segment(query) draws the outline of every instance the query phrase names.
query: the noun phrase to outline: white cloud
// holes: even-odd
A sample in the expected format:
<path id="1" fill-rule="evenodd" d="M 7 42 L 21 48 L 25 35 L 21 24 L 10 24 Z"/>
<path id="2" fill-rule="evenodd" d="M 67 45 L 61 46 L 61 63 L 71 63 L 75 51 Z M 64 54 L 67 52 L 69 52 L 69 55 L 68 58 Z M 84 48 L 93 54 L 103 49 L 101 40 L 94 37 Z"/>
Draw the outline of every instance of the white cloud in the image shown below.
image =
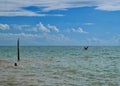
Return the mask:
<path id="1" fill-rule="evenodd" d="M 25 30 L 28 31 L 37 32 L 39 30 L 35 27 L 32 27 L 32 28 Z"/>
<path id="2" fill-rule="evenodd" d="M 16 24 L 12 24 L 11 23 L 10 28 L 12 28 L 12 30 L 17 30 L 29 32 L 37 32 L 39 28 L 36 24 L 36 26 L 29 25 L 25 24 L 27 25 L 23 24 L 22 25 Z"/>
<path id="3" fill-rule="evenodd" d="M 120 34 L 117 34 L 113 36 L 110 41 L 116 43 L 118 43 L 119 45 L 120 41 Z"/>
<path id="4" fill-rule="evenodd" d="M 32 31 L 30 32 L 34 31 L 35 32 L 39 31 L 46 32 L 50 32 L 54 31 L 59 32 L 59 29 L 55 26 L 49 24 L 45 26 L 41 21 L 40 23 L 39 23 L 35 25 L 29 25 L 25 24 L 27 25 L 23 24 L 19 25 L 20 24 L 9 24 L 11 25 L 5 24 L 0 24 L 0 30 L 9 30 L 11 27 L 11 31 L 19 30 L 24 32 L 25 30 L 25 32 L 30 31 L 28 32 Z"/>
<path id="5" fill-rule="evenodd" d="M 31 0 L 22 0 L 18 1 L 14 0 L 5 0 L 7 1 L 3 0 L 0 0 L 0 16 L 64 16 L 61 14 L 55 14 L 51 15 L 47 14 L 43 14 L 35 12 L 25 9 L 24 8 L 32 6 L 35 6 L 39 8 L 48 6 L 49 2 L 50 1 L 45 0 L 47 1 L 41 0 L 37 1 L 39 0 L 33 0 L 35 1 Z"/>
<path id="6" fill-rule="evenodd" d="M 50 34 L 46 33 L 42 34 L 35 34 L 21 33 L 16 34 L 12 33 L 0 33 L 0 40 L 8 41 L 13 42 L 17 39 L 20 38 L 22 40 L 21 43 L 22 44 L 30 44 L 34 45 L 34 43 L 38 45 L 40 44 L 44 45 L 45 44 L 49 45 L 49 43 L 52 44 L 61 44 L 69 42 L 70 40 L 68 37 L 62 34 Z M 5 42 L 6 44 L 8 43 L 6 42 Z"/>
<path id="7" fill-rule="evenodd" d="M 56 16 L 61 17 L 65 15 L 61 14 L 45 14 L 45 16 Z"/>
<path id="8" fill-rule="evenodd" d="M 0 11 L 0 16 L 46 16 L 46 14 L 38 14 L 30 11 L 26 11 L 20 10 L 22 11 L 15 12 L 11 10 L 12 11 L 4 12 Z"/>
<path id="9" fill-rule="evenodd" d="M 95 24 L 93 23 L 87 22 L 89 23 L 84 23 L 84 25 L 87 25 L 90 26 Z"/>
<path id="10" fill-rule="evenodd" d="M 37 38 L 42 36 L 35 34 L 20 33 L 16 34 L 12 33 L 0 33 L 0 37 L 3 38 L 7 38 L 5 39 L 10 38 L 12 39 L 17 38 L 32 38 L 30 39 L 34 38 Z"/>
<path id="11" fill-rule="evenodd" d="M 106 0 L 33 0 L 35 1 L 31 0 L 18 0 L 20 1 L 16 0 L 0 0 L 0 16 L 46 16 L 46 14 L 39 14 L 35 12 L 31 11 L 26 10 L 28 9 L 23 9 L 26 7 L 35 6 L 39 8 L 42 8 L 42 11 L 47 12 L 47 11 L 58 10 L 67 10 L 69 8 L 86 7 L 89 7 L 94 6 L 96 10 L 100 10 L 113 11 L 120 11 L 120 0 L 108 0 L 110 1 Z M 62 15 L 60 14 L 56 14 L 56 16 L 58 15 Z"/>
<path id="12" fill-rule="evenodd" d="M 96 45 L 108 45 L 106 46 L 111 45 L 119 45 L 120 43 L 120 35 L 116 35 L 107 39 L 103 38 L 92 37 L 87 39 L 87 43 L 89 44 Z"/>
<path id="13" fill-rule="evenodd" d="M 39 30 L 43 32 L 50 32 L 54 31 L 59 32 L 59 29 L 55 26 L 49 24 L 46 26 L 40 22 L 40 24 L 39 22 L 36 26 L 36 30 L 35 27 L 32 29 L 39 31 Z"/>
<path id="14" fill-rule="evenodd" d="M 87 40 L 90 42 L 102 42 L 102 40 L 95 37 L 93 37 Z"/>
<path id="15" fill-rule="evenodd" d="M 48 28 L 50 28 L 50 29 L 55 31 L 58 32 L 59 32 L 59 29 L 55 26 L 51 26 L 53 25 L 48 24 Z"/>
<path id="16" fill-rule="evenodd" d="M 80 27 L 78 29 L 74 29 L 73 27 L 72 31 L 74 32 L 83 33 L 89 33 L 85 31 Z"/>
<path id="17" fill-rule="evenodd" d="M 104 1 L 106 0 L 102 1 L 103 0 L 99 1 L 101 3 L 98 4 L 96 9 L 99 10 L 112 11 L 120 11 L 120 0 L 112 0 L 106 1 L 108 0 Z"/>
<path id="18" fill-rule="evenodd" d="M 87 41 L 88 44 L 97 45 L 107 45 L 111 44 L 109 39 L 107 40 L 108 39 L 103 39 L 95 37 L 90 37 L 92 38 L 88 38 Z"/>
<path id="19" fill-rule="evenodd" d="M 8 24 L 0 24 L 0 30 L 9 30 L 10 28 Z"/>
<path id="20" fill-rule="evenodd" d="M 66 41 L 70 41 L 70 39 L 64 35 L 62 34 L 44 34 L 44 37 L 48 40 L 50 40 L 56 42 L 61 42 L 61 43 Z"/>
<path id="21" fill-rule="evenodd" d="M 29 25 L 22 25 L 12 24 L 11 27 L 12 29 L 21 30 L 32 27 Z"/>
<path id="22" fill-rule="evenodd" d="M 43 32 L 50 32 L 49 28 L 48 30 L 40 21 L 39 25 L 38 23 L 37 26 L 39 29 L 40 30 Z"/>

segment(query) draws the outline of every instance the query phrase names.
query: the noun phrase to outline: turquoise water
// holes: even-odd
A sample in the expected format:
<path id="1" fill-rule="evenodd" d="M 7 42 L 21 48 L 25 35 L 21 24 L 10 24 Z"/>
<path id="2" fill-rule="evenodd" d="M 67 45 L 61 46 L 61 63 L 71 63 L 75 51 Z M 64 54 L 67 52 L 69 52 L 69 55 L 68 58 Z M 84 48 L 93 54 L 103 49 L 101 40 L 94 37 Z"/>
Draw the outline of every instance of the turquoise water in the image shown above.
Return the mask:
<path id="1" fill-rule="evenodd" d="M 0 86 L 120 86 L 120 47 L 101 47 L 103 46 L 97 47 L 89 47 L 88 50 L 83 50 L 85 49 L 81 46 L 75 46 L 71 47 L 63 46 L 46 46 L 47 47 L 43 46 L 39 47 L 20 47 L 21 53 L 20 52 L 21 60 L 22 61 L 18 62 L 17 61 L 17 48 L 15 47 L 0 47 Z M 17 62 L 19 66 L 15 67 L 14 65 L 15 62 Z"/>

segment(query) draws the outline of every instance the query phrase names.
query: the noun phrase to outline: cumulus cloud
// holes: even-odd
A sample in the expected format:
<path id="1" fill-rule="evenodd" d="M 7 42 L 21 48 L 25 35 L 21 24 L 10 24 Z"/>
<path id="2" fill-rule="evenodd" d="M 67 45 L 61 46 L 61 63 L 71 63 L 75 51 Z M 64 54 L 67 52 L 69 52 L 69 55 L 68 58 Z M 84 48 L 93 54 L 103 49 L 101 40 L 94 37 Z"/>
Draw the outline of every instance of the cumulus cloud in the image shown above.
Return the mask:
<path id="1" fill-rule="evenodd" d="M 43 32 L 53 32 L 51 31 L 59 32 L 59 29 L 55 26 L 49 24 L 45 26 L 44 24 L 40 22 L 40 23 L 37 24 L 36 27 L 33 28 L 34 30 L 39 31 L 39 30 Z"/>
<path id="2" fill-rule="evenodd" d="M 51 26 L 53 25 L 48 24 L 48 28 L 49 28 L 54 31 L 59 32 L 59 29 L 55 26 Z"/>
<path id="3" fill-rule="evenodd" d="M 34 6 L 43 10 L 40 11 L 48 12 L 46 11 L 59 10 L 66 10 L 70 8 L 85 7 L 90 7 L 94 6 L 96 10 L 100 10 L 113 11 L 120 11 L 120 0 L 108 0 L 110 1 L 106 0 L 38 0 L 40 1 L 36 0 L 18 0 L 20 1 L 16 0 L 0 0 L 0 16 L 46 16 L 46 14 L 41 14 L 37 12 L 31 11 L 23 8 Z M 62 15 L 60 14 L 56 14 L 56 16 L 58 15 Z"/>
<path id="4" fill-rule="evenodd" d="M 50 32 L 49 28 L 48 30 L 47 28 L 48 27 L 46 27 L 40 22 L 41 23 L 37 24 L 38 29 L 42 31 L 43 32 Z"/>
<path id="5" fill-rule="evenodd" d="M 27 32 L 30 31 L 28 32 L 32 31 L 31 32 L 35 31 L 34 32 L 40 31 L 45 32 L 53 32 L 51 31 L 59 32 L 59 29 L 55 26 L 48 24 L 49 25 L 45 25 L 41 22 L 35 25 L 31 25 L 23 24 L 20 25 L 18 24 L 9 24 L 11 25 L 7 24 L 0 24 L 0 30 L 9 30 L 11 27 L 11 31 L 14 31 L 19 30 L 25 32 L 23 31 Z"/>
<path id="6" fill-rule="evenodd" d="M 78 29 L 74 29 L 74 27 L 72 30 L 73 32 L 84 33 L 84 34 L 89 32 L 84 31 L 80 26 Z"/>
<path id="7" fill-rule="evenodd" d="M 9 30 L 10 28 L 8 24 L 0 24 L 0 30 Z"/>

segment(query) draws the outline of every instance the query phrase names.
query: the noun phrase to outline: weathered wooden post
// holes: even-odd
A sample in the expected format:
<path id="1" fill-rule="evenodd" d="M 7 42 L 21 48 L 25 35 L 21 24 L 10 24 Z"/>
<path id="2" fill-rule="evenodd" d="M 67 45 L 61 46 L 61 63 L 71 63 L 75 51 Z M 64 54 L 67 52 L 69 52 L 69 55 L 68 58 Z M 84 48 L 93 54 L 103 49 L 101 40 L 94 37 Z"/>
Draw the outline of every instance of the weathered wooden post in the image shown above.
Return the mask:
<path id="1" fill-rule="evenodd" d="M 20 61 L 20 46 L 19 39 L 18 37 L 17 45 L 17 49 L 18 57 L 18 61 Z"/>

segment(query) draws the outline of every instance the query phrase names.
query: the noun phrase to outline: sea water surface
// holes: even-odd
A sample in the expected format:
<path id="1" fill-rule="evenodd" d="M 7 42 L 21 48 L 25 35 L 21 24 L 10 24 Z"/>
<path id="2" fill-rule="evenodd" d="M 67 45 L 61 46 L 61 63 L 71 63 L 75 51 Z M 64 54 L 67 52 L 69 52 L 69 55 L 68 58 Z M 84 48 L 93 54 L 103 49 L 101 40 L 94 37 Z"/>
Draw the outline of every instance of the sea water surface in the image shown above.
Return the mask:
<path id="1" fill-rule="evenodd" d="M 87 49 L 89 50 L 84 50 L 84 46 L 30 46 L 26 46 L 20 47 L 20 55 L 21 59 L 18 63 L 17 60 L 17 47 L 8 46 L 1 46 L 0 49 L 0 86 L 120 86 L 120 47 L 116 46 L 105 47 L 103 46 L 91 46 Z M 17 61 L 18 66 L 14 66 L 15 61 L 16 63 Z"/>

